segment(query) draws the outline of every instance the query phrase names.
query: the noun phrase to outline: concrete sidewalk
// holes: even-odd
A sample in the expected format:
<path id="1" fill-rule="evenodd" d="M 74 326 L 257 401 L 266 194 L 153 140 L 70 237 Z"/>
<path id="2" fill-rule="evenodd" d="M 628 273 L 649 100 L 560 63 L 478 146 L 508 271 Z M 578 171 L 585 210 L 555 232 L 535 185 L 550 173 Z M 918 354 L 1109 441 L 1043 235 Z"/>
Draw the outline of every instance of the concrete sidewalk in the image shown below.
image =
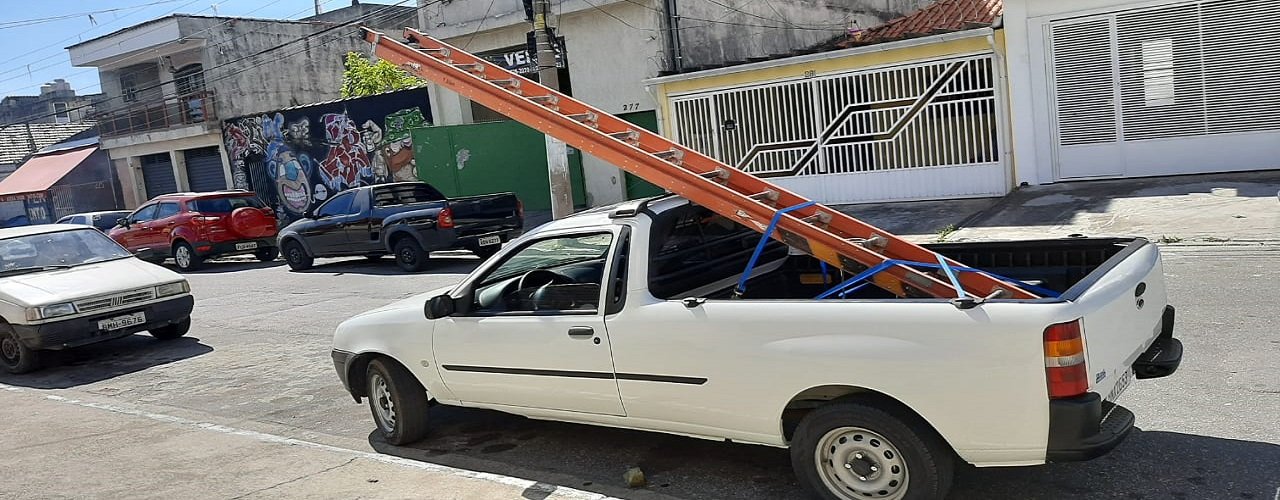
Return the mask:
<path id="1" fill-rule="evenodd" d="M 1140 236 L 1167 244 L 1280 244 L 1280 171 L 1076 182 L 1021 188 L 1002 198 L 848 205 L 837 207 L 842 211 L 916 242 L 1056 238 L 1077 234 L 1089 236 Z"/>
<path id="2" fill-rule="evenodd" d="M 498 475 L 472 472 L 372 453 L 346 449 L 170 416 L 45 395 L 0 385 L 0 419 L 6 426 L 0 445 L 0 490 L 4 498 L 224 498 L 228 499 L 271 498 L 578 499 L 600 499 L 602 495 Z"/>

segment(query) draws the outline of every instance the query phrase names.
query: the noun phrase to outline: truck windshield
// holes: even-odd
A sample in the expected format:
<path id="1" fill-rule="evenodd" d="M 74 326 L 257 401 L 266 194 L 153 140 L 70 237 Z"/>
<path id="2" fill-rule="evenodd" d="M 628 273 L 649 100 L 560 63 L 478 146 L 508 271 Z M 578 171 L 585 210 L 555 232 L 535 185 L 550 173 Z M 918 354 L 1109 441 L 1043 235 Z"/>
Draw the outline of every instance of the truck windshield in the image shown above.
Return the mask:
<path id="1" fill-rule="evenodd" d="M 22 270 L 40 270 L 47 267 L 67 267 L 129 257 L 130 253 L 99 231 L 87 228 L 68 231 L 62 231 L 14 237 L 0 240 L 0 272 L 8 272 Z"/>
<path id="2" fill-rule="evenodd" d="M 195 211 L 203 213 L 230 213 L 236 209 L 244 207 L 261 208 L 265 205 L 255 196 L 235 196 L 233 197 L 225 197 L 201 199 L 194 201 Z"/>

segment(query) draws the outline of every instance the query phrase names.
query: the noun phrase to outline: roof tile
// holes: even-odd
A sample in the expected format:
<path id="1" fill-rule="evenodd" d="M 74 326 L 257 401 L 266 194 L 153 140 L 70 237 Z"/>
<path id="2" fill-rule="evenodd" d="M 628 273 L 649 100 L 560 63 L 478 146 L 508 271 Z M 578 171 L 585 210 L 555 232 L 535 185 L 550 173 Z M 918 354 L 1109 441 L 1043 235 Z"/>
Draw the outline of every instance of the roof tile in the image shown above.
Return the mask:
<path id="1" fill-rule="evenodd" d="M 61 142 L 94 126 L 93 123 L 80 122 L 82 123 L 52 124 L 14 124 L 0 127 L 0 165 L 18 163 L 33 153 L 51 145 Z"/>
<path id="2" fill-rule="evenodd" d="M 939 0 L 909 15 L 891 20 L 882 25 L 846 36 L 834 43 L 835 47 L 842 48 L 886 42 L 943 31 L 957 31 L 970 29 L 976 24 L 987 26 L 993 24 L 1003 11 L 1003 0 Z"/>

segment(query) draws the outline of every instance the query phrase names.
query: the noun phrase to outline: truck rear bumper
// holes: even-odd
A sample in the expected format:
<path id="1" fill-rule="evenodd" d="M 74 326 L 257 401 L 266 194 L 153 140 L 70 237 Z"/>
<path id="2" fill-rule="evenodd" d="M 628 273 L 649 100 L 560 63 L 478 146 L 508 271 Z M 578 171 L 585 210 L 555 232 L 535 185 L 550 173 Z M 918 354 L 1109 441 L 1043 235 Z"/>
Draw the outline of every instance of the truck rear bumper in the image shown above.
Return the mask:
<path id="1" fill-rule="evenodd" d="M 1134 425 L 1134 415 L 1126 408 L 1103 400 L 1097 393 L 1088 393 L 1074 398 L 1056 399 L 1050 401 L 1049 416 L 1049 435 L 1046 460 L 1052 462 L 1083 461 L 1099 457 L 1114 449 L 1128 434 Z M 1180 365 L 1183 349 L 1181 342 L 1173 336 L 1175 309 L 1167 305 L 1161 323 L 1161 333 L 1146 351 L 1139 355 L 1133 366 L 1135 378 L 1144 379 L 1164 377 L 1174 373 Z"/>

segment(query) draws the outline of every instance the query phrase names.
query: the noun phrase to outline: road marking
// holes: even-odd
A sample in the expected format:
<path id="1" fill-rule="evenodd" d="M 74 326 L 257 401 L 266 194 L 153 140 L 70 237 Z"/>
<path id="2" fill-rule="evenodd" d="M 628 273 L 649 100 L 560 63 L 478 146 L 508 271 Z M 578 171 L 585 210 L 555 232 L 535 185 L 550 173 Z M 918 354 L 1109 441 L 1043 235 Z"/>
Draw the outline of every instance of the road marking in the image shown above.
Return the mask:
<path id="1" fill-rule="evenodd" d="M 0 388 L 7 391 L 42 395 L 47 400 L 122 414 L 253 439 L 261 442 L 305 447 L 337 453 L 343 453 L 378 462 L 444 474 L 457 477 L 481 480 L 543 493 L 568 500 L 619 500 L 602 494 L 499 474 L 474 471 L 371 452 L 345 448 L 255 431 L 236 428 L 208 422 L 202 422 L 181 417 L 126 408 L 110 404 L 72 399 L 56 395 L 44 394 L 38 391 L 0 383 Z"/>

